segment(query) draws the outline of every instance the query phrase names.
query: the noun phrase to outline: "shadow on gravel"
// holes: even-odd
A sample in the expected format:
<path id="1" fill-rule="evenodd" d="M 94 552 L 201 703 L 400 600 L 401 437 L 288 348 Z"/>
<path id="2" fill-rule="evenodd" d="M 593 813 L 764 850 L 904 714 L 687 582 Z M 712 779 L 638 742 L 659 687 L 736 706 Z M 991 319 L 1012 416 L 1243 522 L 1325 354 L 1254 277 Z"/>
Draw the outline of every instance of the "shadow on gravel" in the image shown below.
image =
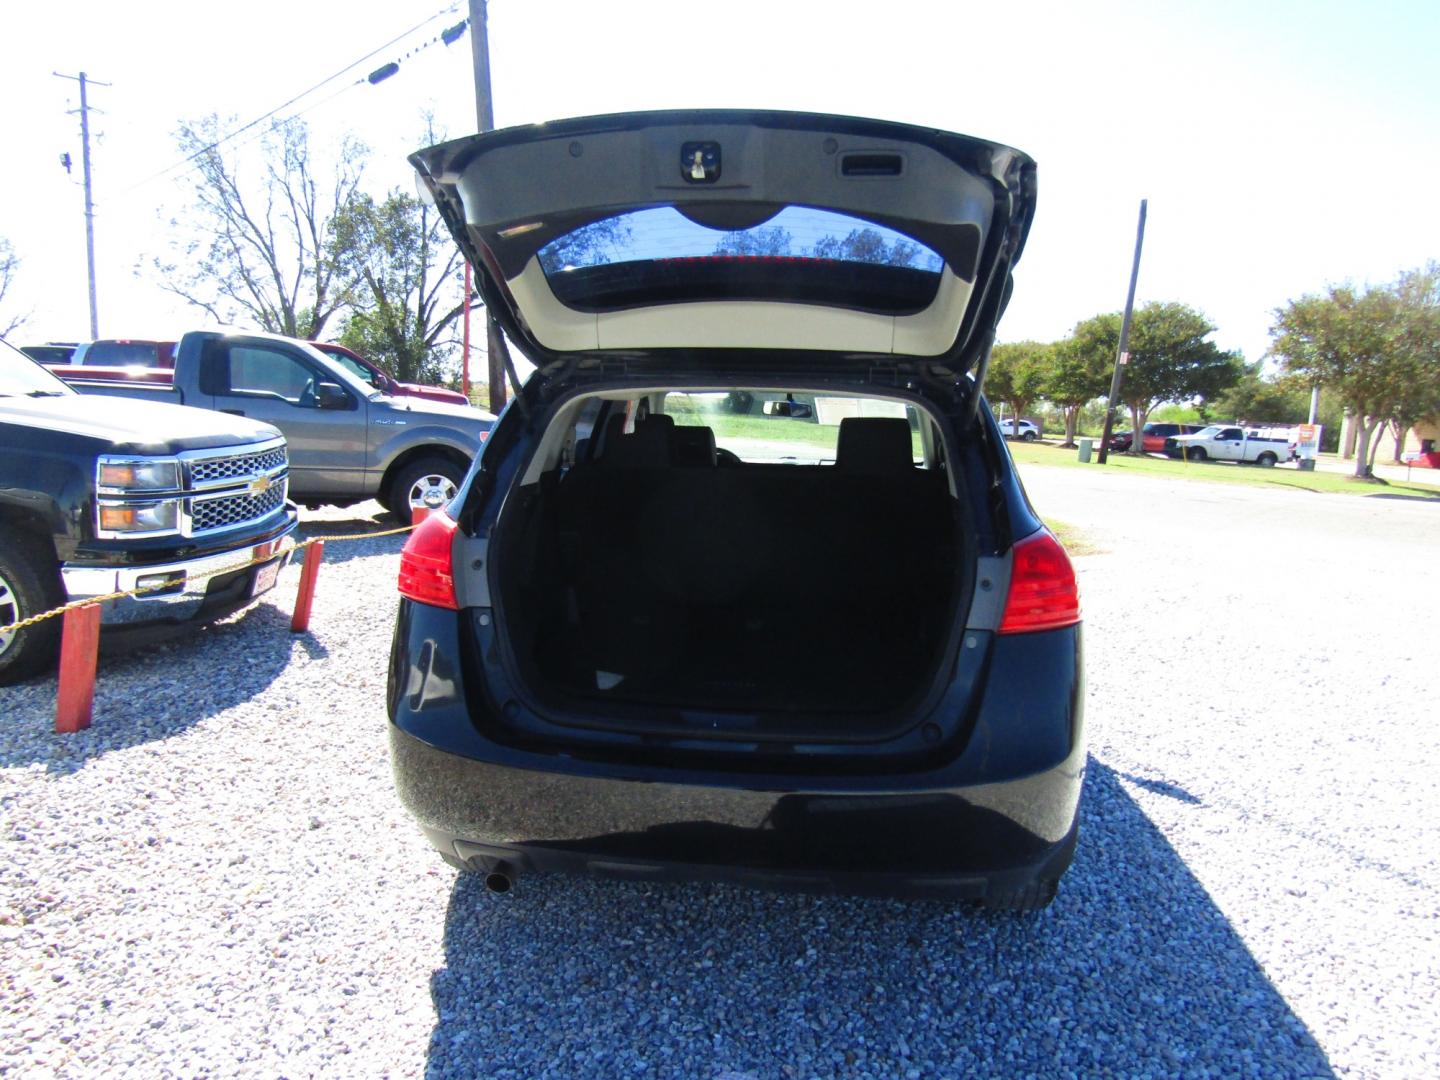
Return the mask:
<path id="1" fill-rule="evenodd" d="M 1203 805 L 1203 801 L 1190 793 L 1183 788 L 1171 782 L 1124 772 L 1116 774 L 1127 780 L 1154 793 L 1175 799 L 1190 805 Z"/>
<path id="2" fill-rule="evenodd" d="M 267 690 L 288 664 L 297 639 L 289 631 L 290 615 L 264 600 L 237 617 L 202 628 L 178 626 L 172 639 L 103 658 L 97 670 L 93 726 L 85 732 L 60 737 L 52 732 L 57 681 L 54 675 L 0 690 L 0 714 L 9 729 L 0 755 L 0 767 L 40 765 L 52 773 L 74 773 L 92 759 L 109 752 L 172 737 L 207 717 L 241 703 Z M 312 653 L 323 648 L 312 643 L 302 646 Z M 203 679 L 194 678 L 196 672 L 208 673 Z"/>
<path id="3" fill-rule="evenodd" d="M 1113 771 L 1091 758 L 1078 856 L 1052 908 L 1031 916 L 998 916 L 967 905 L 770 894 L 717 885 L 660 885 L 545 876 L 523 878 L 512 895 L 493 898 L 473 874 L 456 878 L 445 926 L 446 965 L 431 976 L 436 1019 L 428 1057 L 428 1077 L 573 1075 L 795 1077 L 862 1075 L 892 1077 L 1041 1074 L 1333 1076 L 1326 1056 L 1174 850 L 1124 790 Z"/>

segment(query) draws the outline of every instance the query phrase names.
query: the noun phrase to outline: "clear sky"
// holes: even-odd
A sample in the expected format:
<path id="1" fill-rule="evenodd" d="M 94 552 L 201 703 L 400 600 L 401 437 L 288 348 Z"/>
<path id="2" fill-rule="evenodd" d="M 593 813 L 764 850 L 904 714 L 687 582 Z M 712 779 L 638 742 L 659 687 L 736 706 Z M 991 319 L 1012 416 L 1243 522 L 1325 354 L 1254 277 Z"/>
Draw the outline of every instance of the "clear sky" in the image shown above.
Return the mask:
<path id="1" fill-rule="evenodd" d="M 1382 282 L 1440 255 L 1440 2 L 1123 1 L 1025 4 L 731 1 L 724 4 L 491 0 L 490 25 L 496 125 L 631 109 L 737 106 L 830 111 L 933 125 L 1010 143 L 1040 162 L 1040 205 L 1001 339 L 1058 339 L 1081 318 L 1123 305 L 1139 199 L 1151 200 L 1138 300 L 1181 300 L 1210 315 L 1221 346 L 1263 355 L 1271 311 L 1288 299 L 1342 280 Z M 172 336 L 204 319 L 160 290 L 147 266 L 168 251 L 167 223 L 187 196 L 175 173 L 152 179 L 179 158 L 172 135 L 178 121 L 215 112 L 251 121 L 446 7 L 444 0 L 251 0 L 246 4 L 10 0 L 1 7 L 0 228 L 23 261 L 13 304 L 34 313 L 15 343 L 87 337 L 87 310 L 76 84 L 51 74 L 79 72 L 112 85 L 93 88 L 96 233 L 100 336 Z M 475 130 L 469 39 L 401 56 L 465 15 L 464 4 L 280 115 L 303 109 L 322 148 L 351 132 L 373 148 L 367 184 L 377 191 L 412 183 L 404 154 L 420 145 L 421 111 L 429 107 L 451 137 Z M 379 85 L 345 86 L 390 59 L 402 59 L 399 74 Z M 70 178 L 58 162 L 66 151 L 76 163 Z"/>

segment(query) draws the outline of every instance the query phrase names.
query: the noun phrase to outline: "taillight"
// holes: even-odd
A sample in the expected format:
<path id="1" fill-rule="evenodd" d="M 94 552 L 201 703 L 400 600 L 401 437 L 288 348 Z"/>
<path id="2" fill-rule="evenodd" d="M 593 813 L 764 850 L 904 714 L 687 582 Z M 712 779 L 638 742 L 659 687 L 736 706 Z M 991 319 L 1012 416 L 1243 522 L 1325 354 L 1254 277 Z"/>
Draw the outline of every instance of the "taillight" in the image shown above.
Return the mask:
<path id="1" fill-rule="evenodd" d="M 1078 590 L 1073 567 L 1063 547 L 1051 532 L 1043 529 L 1014 545 L 1009 590 L 999 634 L 1013 634 L 1053 629 L 1077 624 L 1080 619 Z"/>
<path id="2" fill-rule="evenodd" d="M 452 553 L 456 522 L 441 511 L 431 511 L 407 539 L 401 554 L 398 584 L 399 592 L 408 599 L 451 610 L 458 610 L 453 574 Z"/>

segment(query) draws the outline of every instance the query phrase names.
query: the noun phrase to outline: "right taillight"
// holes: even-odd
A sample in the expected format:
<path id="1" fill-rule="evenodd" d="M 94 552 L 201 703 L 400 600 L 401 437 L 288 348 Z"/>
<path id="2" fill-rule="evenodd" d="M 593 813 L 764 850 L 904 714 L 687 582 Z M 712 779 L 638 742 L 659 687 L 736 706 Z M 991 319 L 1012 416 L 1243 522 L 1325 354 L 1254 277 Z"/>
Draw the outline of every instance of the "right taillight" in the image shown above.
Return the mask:
<path id="1" fill-rule="evenodd" d="M 398 584 L 399 592 L 408 599 L 451 610 L 459 610 L 453 576 L 452 553 L 456 522 L 442 512 L 435 511 L 428 514 L 407 539 L 401 554 Z"/>
<path id="2" fill-rule="evenodd" d="M 1080 619 L 1078 590 L 1073 567 L 1062 545 L 1048 530 L 1043 529 L 1014 545 L 1009 590 L 1004 614 L 999 630 L 999 634 L 1015 634 L 1059 628 L 1076 624 Z"/>

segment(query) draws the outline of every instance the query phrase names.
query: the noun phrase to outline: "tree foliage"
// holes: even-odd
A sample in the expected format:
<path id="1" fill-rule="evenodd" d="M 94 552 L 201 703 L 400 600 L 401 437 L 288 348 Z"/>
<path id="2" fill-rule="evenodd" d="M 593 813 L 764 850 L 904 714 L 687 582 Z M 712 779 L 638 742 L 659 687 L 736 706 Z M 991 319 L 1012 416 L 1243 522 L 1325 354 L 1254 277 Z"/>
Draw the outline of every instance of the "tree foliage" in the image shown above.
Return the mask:
<path id="1" fill-rule="evenodd" d="M 364 193 L 356 196 L 334 217 L 330 256 L 343 278 L 353 281 L 353 307 L 344 324 L 339 341 L 387 369 L 400 381 L 440 382 L 445 376 L 444 362 L 450 348 L 444 336 L 465 310 L 460 281 L 461 255 L 435 209 L 402 191 L 393 190 L 380 203 Z"/>
<path id="2" fill-rule="evenodd" d="M 366 149 L 352 138 L 345 141 L 333 166 L 317 161 L 311 150 L 308 128 L 301 120 L 276 121 L 259 144 L 260 167 L 253 171 L 220 142 L 222 125 L 215 115 L 181 125 L 176 137 L 180 149 L 194 165 L 190 208 L 170 225 L 180 236 L 172 245 L 177 257 L 172 261 L 154 260 L 162 287 L 203 310 L 218 322 L 250 322 L 265 330 L 301 338 L 318 338 L 330 318 L 350 300 L 350 282 L 330 236 L 334 218 L 357 198 Z"/>
<path id="3" fill-rule="evenodd" d="M 1374 437 L 1387 421 L 1406 429 L 1421 417 L 1440 410 L 1440 266 L 1434 264 L 1404 275 L 1394 284 L 1374 287 L 1332 286 L 1323 293 L 1306 295 L 1277 310 L 1271 330 L 1273 354 L 1282 360 L 1288 373 L 1335 391 L 1359 426 L 1355 476 L 1371 476 L 1378 442 Z"/>
<path id="4" fill-rule="evenodd" d="M 1222 351 L 1209 338 L 1215 328 L 1204 315 L 1186 305 L 1173 302 L 1149 302 L 1134 312 L 1127 348 L 1130 357 L 1122 378 L 1120 400 L 1131 412 L 1132 431 L 1140 431 L 1150 412 L 1161 402 L 1188 402 L 1200 404 L 1211 400 L 1236 383 L 1244 370 L 1240 356 Z M 1078 324 L 1073 335 L 1074 346 L 1094 365 L 1113 365 L 1118 348 L 1121 325 L 1121 314 L 1109 312 Z M 1132 441 L 1132 452 L 1139 452 L 1139 439 Z"/>
<path id="5" fill-rule="evenodd" d="M 28 313 L 7 313 L 6 298 L 13 286 L 20 267 L 20 261 L 10 241 L 4 237 L 0 237 L 0 338 L 6 337 L 26 324 L 29 318 Z"/>
<path id="6" fill-rule="evenodd" d="M 1073 333 L 1069 337 L 1053 346 L 1051 365 L 1044 384 L 1044 396 L 1062 409 L 1065 423 L 1065 447 L 1074 446 L 1079 417 L 1084 406 L 1106 392 L 1110 384 L 1113 355 L 1107 359 L 1099 350 L 1083 348 Z"/>
<path id="7" fill-rule="evenodd" d="M 992 351 L 985 383 L 986 396 L 993 401 L 1002 402 L 1018 420 L 1045 391 L 1048 379 L 1054 366 L 1054 345 L 1032 341 L 996 345 Z"/>

